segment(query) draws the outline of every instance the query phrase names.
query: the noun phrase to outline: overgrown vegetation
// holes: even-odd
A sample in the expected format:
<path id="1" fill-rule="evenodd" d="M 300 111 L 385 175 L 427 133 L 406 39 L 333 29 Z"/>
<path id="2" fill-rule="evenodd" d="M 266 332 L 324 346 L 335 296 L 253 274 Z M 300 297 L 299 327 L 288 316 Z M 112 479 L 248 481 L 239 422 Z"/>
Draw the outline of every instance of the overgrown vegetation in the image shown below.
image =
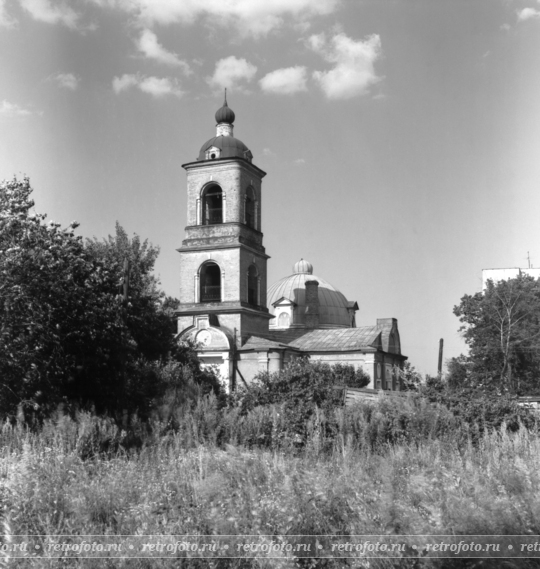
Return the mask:
<path id="1" fill-rule="evenodd" d="M 80 236 L 75 236 L 76 222 L 64 229 L 54 222 L 45 223 L 46 215 L 34 213 L 29 179 L 0 183 L 0 415 L 14 417 L 18 408 L 39 419 L 46 417 L 61 403 L 121 416 L 124 410 L 147 416 L 156 403 L 171 396 L 166 393 L 171 384 L 194 382 L 205 390 L 219 390 L 219 386 L 212 374 L 202 372 L 189 346 L 179 346 L 174 340 L 174 299 L 168 298 L 160 291 L 152 270 L 159 250 L 135 235 L 131 240 L 118 224 L 115 235 L 102 242 L 91 240 L 85 244 Z"/>
<path id="2" fill-rule="evenodd" d="M 511 434 L 504 428 L 484 432 L 476 446 L 467 439 L 465 430 L 455 437 L 459 424 L 444 410 L 412 398 L 399 410 L 387 401 L 336 411 L 337 432 L 330 447 L 319 444 L 323 416 L 315 414 L 302 454 L 286 452 L 286 448 L 263 449 L 241 444 L 256 439 L 263 413 L 253 410 L 241 419 L 230 411 L 221 416 L 211 396 L 186 413 L 177 432 L 158 437 L 162 425 L 154 423 L 153 435 L 137 424 L 145 441 L 138 452 L 125 449 L 122 432 L 111 422 L 80 413 L 76 421 L 62 414 L 45 421 L 40 434 L 6 423 L 0 432 L 2 495 L 6 524 L 12 534 L 37 535 L 42 542 L 56 535 L 153 535 L 226 534 L 281 535 L 314 534 L 365 535 L 388 534 L 527 535 L 540 533 L 540 510 L 536 497 L 540 489 L 540 440 L 534 432 L 523 429 Z M 210 560 L 181 562 L 181 557 L 173 559 L 91 561 L 71 558 L 63 565 L 58 559 L 18 561 L 17 567 L 209 567 Z M 419 564 L 409 553 L 400 559 L 370 559 L 370 567 L 473 567 L 466 559 Z M 248 555 L 243 559 L 221 560 L 215 567 L 297 567 L 294 557 L 264 561 Z M 226 439 L 237 444 L 215 445 L 215 426 L 221 420 Z M 305 561 L 305 566 L 348 567 L 340 561 Z M 277 407 L 269 417 L 277 431 L 282 428 Z M 484 566 L 507 567 L 507 561 L 491 559 Z M 118 442 L 104 449 L 103 440 Z"/>

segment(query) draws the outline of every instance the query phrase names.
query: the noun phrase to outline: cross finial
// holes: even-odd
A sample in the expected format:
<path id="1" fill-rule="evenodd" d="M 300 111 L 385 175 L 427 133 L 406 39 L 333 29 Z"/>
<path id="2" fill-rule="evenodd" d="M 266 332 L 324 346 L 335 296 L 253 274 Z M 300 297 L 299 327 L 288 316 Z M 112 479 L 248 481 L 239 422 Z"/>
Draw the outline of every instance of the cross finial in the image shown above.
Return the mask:
<path id="1" fill-rule="evenodd" d="M 224 91 L 225 91 L 224 100 L 224 106 L 228 106 L 227 103 L 227 97 L 226 99 L 227 92 L 227 88 L 225 88 Z"/>

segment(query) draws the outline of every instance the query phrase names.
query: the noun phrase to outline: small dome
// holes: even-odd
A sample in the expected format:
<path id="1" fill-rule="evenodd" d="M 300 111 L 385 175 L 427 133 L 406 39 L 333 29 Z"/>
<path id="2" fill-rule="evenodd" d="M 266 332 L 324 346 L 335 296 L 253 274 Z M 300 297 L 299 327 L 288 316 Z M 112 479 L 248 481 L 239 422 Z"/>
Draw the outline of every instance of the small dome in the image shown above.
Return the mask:
<path id="1" fill-rule="evenodd" d="M 293 267 L 293 273 L 296 274 L 300 274 L 304 273 L 311 274 L 313 273 L 313 266 L 307 261 L 303 259 L 300 259 L 300 261 L 296 263 Z"/>
<path id="2" fill-rule="evenodd" d="M 268 290 L 267 299 L 270 314 L 275 315 L 276 308 L 272 305 L 283 297 L 293 301 L 296 305 L 294 310 L 293 325 L 303 325 L 305 321 L 306 302 L 305 285 L 306 281 L 318 280 L 319 312 L 319 328 L 350 327 L 350 316 L 348 308 L 348 302 L 345 296 L 324 279 L 318 276 L 312 275 L 313 268 L 310 263 L 302 259 L 294 267 L 294 273 L 273 284 Z"/>
<path id="3" fill-rule="evenodd" d="M 228 107 L 226 99 L 224 105 L 216 112 L 215 117 L 217 123 L 224 123 L 233 124 L 235 119 L 235 113 Z"/>

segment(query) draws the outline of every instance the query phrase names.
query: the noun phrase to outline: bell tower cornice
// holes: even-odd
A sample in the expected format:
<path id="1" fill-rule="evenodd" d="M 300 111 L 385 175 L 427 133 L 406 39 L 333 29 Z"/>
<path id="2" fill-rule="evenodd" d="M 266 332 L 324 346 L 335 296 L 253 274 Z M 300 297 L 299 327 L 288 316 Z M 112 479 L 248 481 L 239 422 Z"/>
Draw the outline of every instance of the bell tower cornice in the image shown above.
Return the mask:
<path id="1" fill-rule="evenodd" d="M 209 161 L 199 161 L 199 160 L 182 164 L 182 166 L 186 171 L 199 169 L 202 170 L 206 169 L 211 170 L 215 168 L 217 164 L 222 165 L 229 163 L 241 163 L 246 168 L 253 171 L 253 173 L 260 177 L 260 179 L 264 178 L 267 174 L 267 173 L 246 159 L 239 157 L 234 157 L 232 158 L 220 158 Z"/>

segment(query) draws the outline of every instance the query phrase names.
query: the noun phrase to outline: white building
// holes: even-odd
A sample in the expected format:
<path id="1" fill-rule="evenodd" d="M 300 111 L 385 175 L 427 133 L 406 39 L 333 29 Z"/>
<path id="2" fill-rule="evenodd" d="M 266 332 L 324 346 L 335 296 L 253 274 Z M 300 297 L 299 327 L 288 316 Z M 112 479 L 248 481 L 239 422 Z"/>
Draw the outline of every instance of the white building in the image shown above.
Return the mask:
<path id="1" fill-rule="evenodd" d="M 516 278 L 520 275 L 523 274 L 531 276 L 535 278 L 540 278 L 540 268 L 502 268 L 498 269 L 482 269 L 482 290 L 485 290 L 487 285 L 487 281 L 491 280 L 495 283 L 506 280 Z"/>

